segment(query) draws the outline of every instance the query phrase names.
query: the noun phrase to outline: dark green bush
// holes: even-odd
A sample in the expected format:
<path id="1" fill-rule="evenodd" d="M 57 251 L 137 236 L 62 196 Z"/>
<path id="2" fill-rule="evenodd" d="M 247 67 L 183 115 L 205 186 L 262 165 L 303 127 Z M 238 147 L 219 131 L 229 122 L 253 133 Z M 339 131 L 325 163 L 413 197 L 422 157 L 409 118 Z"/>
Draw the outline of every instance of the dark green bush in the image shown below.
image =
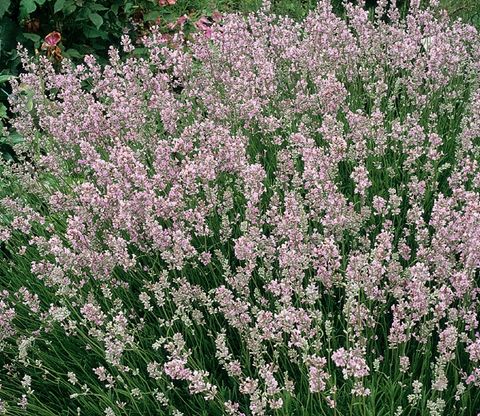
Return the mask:
<path id="1" fill-rule="evenodd" d="M 0 72 L 16 73 L 18 66 L 18 60 L 16 50 L 17 43 L 21 43 L 32 50 L 40 48 L 45 36 L 52 31 L 59 31 L 62 36 L 62 54 L 67 57 L 78 58 L 91 53 L 100 57 L 105 56 L 109 46 L 118 44 L 119 39 L 123 33 L 127 32 L 134 36 L 143 35 L 151 24 L 158 22 L 167 23 L 174 20 L 183 13 L 201 13 L 205 10 L 194 10 L 190 7 L 194 2 L 188 1 L 173 5 L 161 5 L 160 0 L 1 0 L 0 5 Z"/>

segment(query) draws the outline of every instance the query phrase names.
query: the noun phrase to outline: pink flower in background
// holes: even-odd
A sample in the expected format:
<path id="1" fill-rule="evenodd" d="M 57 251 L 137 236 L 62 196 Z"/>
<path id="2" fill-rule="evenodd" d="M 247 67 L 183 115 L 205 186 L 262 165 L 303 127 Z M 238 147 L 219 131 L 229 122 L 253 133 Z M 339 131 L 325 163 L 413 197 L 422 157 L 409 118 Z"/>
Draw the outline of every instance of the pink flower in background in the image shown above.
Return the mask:
<path id="1" fill-rule="evenodd" d="M 45 36 L 45 44 L 50 47 L 55 47 L 61 40 L 61 35 L 59 32 L 55 31 L 52 32 Z"/>
<path id="2" fill-rule="evenodd" d="M 210 39 L 212 33 L 211 24 L 210 20 L 207 17 L 203 16 L 195 23 L 195 27 L 200 30 L 204 32 L 205 36 Z"/>
<path id="3" fill-rule="evenodd" d="M 161 6 L 172 5 L 176 4 L 176 0 L 159 0 L 159 5 Z"/>
<path id="4" fill-rule="evenodd" d="M 52 57 L 56 59 L 54 60 L 60 61 L 62 58 L 62 53 L 61 49 L 57 46 L 61 39 L 61 34 L 55 31 L 50 33 L 46 36 L 42 45 L 41 46 L 41 50 L 47 51 L 46 52 L 47 57 Z"/>

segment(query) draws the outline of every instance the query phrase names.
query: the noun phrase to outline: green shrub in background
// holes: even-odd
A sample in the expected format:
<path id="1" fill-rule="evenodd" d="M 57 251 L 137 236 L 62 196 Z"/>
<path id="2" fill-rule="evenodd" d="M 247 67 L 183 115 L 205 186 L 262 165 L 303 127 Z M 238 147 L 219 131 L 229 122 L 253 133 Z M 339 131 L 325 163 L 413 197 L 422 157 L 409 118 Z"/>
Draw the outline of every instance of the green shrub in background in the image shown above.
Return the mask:
<path id="1" fill-rule="evenodd" d="M 204 14 L 209 15 L 225 2 L 197 0 L 170 2 L 159 0 L 3 0 L 0 4 L 0 71 L 15 74 L 18 68 L 16 45 L 20 43 L 32 50 L 41 46 L 44 36 L 53 31 L 62 33 L 62 56 L 77 59 L 89 53 L 101 58 L 105 56 L 110 45 L 117 45 L 122 34 L 127 32 L 132 36 L 144 35 L 150 26 L 157 23 L 165 25 L 186 13 L 194 20 Z"/>
<path id="2" fill-rule="evenodd" d="M 157 0 L 143 0 L 134 2 L 125 0 L 0 0 L 0 125 L 1 131 L 0 150 L 4 158 L 12 158 L 11 145 L 12 138 L 2 128 L 8 125 L 7 97 L 9 93 L 8 81 L 12 75 L 17 75 L 19 68 L 19 60 L 17 49 L 19 42 L 32 53 L 40 48 L 46 35 L 54 30 L 62 34 L 62 41 L 59 46 L 62 55 L 69 58 L 76 59 L 91 53 L 101 58 L 105 55 L 109 45 L 118 43 L 118 39 L 124 31 L 142 30 L 149 23 L 147 19 L 156 20 L 162 13 L 166 16 L 170 12 L 167 7 L 161 7 Z"/>

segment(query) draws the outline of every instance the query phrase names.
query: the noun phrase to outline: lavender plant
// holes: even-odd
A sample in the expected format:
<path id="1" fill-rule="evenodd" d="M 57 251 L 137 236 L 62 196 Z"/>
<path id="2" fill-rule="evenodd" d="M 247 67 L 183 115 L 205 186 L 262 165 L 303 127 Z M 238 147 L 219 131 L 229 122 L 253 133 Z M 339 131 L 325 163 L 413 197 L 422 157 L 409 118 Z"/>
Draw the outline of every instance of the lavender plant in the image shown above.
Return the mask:
<path id="1" fill-rule="evenodd" d="M 379 1 L 372 21 L 362 4 L 346 4 L 346 19 L 339 19 L 325 0 L 301 22 L 273 15 L 266 2 L 260 12 L 243 17 L 232 13 L 187 44 L 179 33 L 170 43 L 157 32 L 144 41 L 149 57 L 135 56 L 130 40 L 124 36 L 122 52 L 111 48 L 109 64 L 102 68 L 91 55 L 76 67 L 64 61 L 60 73 L 45 58 L 33 60 L 22 54 L 26 73 L 13 83 L 12 108 L 16 115 L 15 127 L 27 140 L 16 147 L 23 163 L 2 163 L 1 237 L 3 244 L 0 308 L 1 414 L 30 415 L 476 415 L 480 408 L 480 339 L 479 332 L 480 200 L 479 138 L 480 134 L 480 38 L 475 27 L 451 21 L 434 0 L 424 9 L 414 0 L 404 20 L 393 2 Z"/>

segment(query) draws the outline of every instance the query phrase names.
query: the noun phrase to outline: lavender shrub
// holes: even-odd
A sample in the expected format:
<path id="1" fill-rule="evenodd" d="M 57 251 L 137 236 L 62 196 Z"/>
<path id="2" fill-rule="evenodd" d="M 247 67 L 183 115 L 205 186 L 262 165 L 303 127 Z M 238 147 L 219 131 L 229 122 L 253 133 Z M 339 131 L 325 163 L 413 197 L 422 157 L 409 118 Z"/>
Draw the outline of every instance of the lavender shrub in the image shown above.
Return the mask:
<path id="1" fill-rule="evenodd" d="M 159 32 L 144 40 L 149 58 L 137 57 L 127 37 L 121 52 L 111 48 L 109 65 L 102 67 L 90 56 L 78 67 L 65 62 L 59 72 L 45 59 L 23 59 L 26 72 L 13 82 L 12 109 L 16 114 L 15 127 L 27 140 L 16 148 L 24 162 L 2 164 L 1 238 L 4 247 L 0 299 L 0 414 L 23 415 L 418 415 L 475 415 L 480 409 L 479 271 L 480 267 L 480 36 L 474 27 L 450 19 L 433 2 L 424 9 L 414 0 L 404 20 L 394 3 L 383 0 L 371 20 L 362 5 L 346 5 L 346 19 L 338 18 L 325 0 L 302 22 L 271 14 L 266 3 L 260 12 L 245 17 L 231 13 L 187 45 L 179 34 L 168 44 Z"/>

